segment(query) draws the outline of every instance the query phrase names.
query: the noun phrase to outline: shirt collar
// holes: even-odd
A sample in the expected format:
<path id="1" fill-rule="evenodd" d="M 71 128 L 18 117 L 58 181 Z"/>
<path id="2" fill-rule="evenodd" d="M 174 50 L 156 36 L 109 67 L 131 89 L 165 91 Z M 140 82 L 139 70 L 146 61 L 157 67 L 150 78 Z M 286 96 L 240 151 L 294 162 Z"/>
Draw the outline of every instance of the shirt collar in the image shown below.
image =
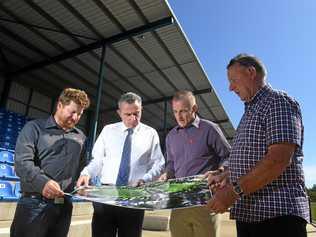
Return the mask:
<path id="1" fill-rule="evenodd" d="M 57 124 L 57 122 L 55 120 L 53 115 L 52 115 L 46 120 L 45 127 L 47 129 L 52 128 L 56 128 L 64 130 Z M 74 127 L 74 128 L 67 130 L 67 132 L 74 131 L 78 133 L 80 133 L 78 128 Z"/>
<path id="2" fill-rule="evenodd" d="M 194 120 L 191 125 L 192 125 L 197 128 L 199 128 L 200 120 L 199 116 L 197 114 Z"/>
<path id="3" fill-rule="evenodd" d="M 251 101 L 243 103 L 245 104 L 245 110 L 249 109 L 248 108 L 253 106 L 254 105 L 264 97 L 269 90 L 271 90 L 271 86 L 268 84 L 266 84 L 266 85 L 262 87 L 262 88 L 258 90 L 254 97 L 253 97 Z"/>
<path id="4" fill-rule="evenodd" d="M 199 116 L 197 114 L 196 116 L 192 123 L 185 128 L 188 128 L 192 126 L 197 127 L 195 128 L 199 128 L 200 120 Z M 178 124 L 176 127 L 176 129 L 177 131 L 181 129 L 185 129 L 184 128 L 179 126 Z"/>
<path id="5" fill-rule="evenodd" d="M 45 128 L 48 128 L 59 127 L 56 122 L 52 114 L 46 121 L 45 126 Z"/>
<path id="6" fill-rule="evenodd" d="M 121 122 L 121 128 L 122 132 L 127 132 L 128 126 L 127 128 L 123 122 Z M 133 127 L 133 133 L 136 132 L 138 132 L 140 130 L 141 124 L 140 122 L 134 129 Z"/>

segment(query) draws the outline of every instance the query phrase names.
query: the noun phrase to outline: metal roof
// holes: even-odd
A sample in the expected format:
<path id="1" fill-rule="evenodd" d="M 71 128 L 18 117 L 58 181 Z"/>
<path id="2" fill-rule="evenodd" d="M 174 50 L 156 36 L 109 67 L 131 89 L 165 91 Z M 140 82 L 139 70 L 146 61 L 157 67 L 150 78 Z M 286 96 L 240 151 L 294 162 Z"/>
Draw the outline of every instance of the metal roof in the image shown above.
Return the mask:
<path id="1" fill-rule="evenodd" d="M 62 89 L 69 86 L 84 89 L 89 95 L 95 106 L 102 45 L 106 44 L 104 76 L 102 91 L 101 110 L 103 123 L 118 121 L 115 114 L 116 102 L 122 93 L 132 91 L 142 96 L 144 103 L 143 121 L 159 130 L 173 127 L 175 123 L 170 106 L 167 106 L 166 125 L 163 121 L 166 101 L 170 100 L 175 91 L 184 89 L 193 91 L 197 96 L 200 115 L 219 124 L 227 138 L 232 139 L 234 132 L 234 128 L 189 42 L 166 1 L 160 0 L 57 0 L 53 1 L 45 0 L 1 0 L 0 5 L 0 49 L 3 60 L 0 60 L 0 68 L 8 78 L 23 84 L 37 88 L 49 96 L 56 97 Z"/>

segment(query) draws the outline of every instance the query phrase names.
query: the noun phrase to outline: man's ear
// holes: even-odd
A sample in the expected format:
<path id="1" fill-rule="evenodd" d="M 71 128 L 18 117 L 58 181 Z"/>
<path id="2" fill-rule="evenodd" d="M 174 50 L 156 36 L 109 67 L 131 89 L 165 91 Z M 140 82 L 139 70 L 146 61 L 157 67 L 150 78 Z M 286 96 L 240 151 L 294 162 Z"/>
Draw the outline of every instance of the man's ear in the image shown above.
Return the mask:
<path id="1" fill-rule="evenodd" d="M 56 106 L 57 110 L 58 110 L 62 108 L 63 106 L 61 102 L 59 102 L 61 101 L 57 102 L 57 108 Z"/>
<path id="2" fill-rule="evenodd" d="M 120 109 L 117 109 L 116 111 L 120 118 L 121 118 L 121 113 Z"/>
<path id="3" fill-rule="evenodd" d="M 192 111 L 196 113 L 198 111 L 198 107 L 196 103 L 195 105 L 192 106 Z"/>
<path id="4" fill-rule="evenodd" d="M 255 79 L 257 75 L 257 72 L 254 66 L 250 66 L 249 68 L 248 66 L 248 70 L 251 76 L 251 78 Z"/>

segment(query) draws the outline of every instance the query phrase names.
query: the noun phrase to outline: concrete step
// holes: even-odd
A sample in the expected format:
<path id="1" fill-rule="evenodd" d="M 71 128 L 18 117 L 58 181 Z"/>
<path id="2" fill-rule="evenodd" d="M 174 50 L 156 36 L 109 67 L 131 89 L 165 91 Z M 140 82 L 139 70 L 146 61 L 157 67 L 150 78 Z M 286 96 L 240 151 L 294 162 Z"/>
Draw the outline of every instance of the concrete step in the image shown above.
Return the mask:
<path id="1" fill-rule="evenodd" d="M 72 220 L 68 237 L 91 237 L 91 222 L 93 210 L 91 203 L 87 202 L 74 203 L 74 206 Z M 169 237 L 170 233 L 168 229 L 168 225 L 170 212 L 169 210 L 165 211 L 153 211 L 145 212 L 144 227 L 142 237 Z M 0 237 L 9 237 L 9 232 L 12 219 L 15 211 L 16 203 L 11 202 L 5 203 L 0 201 Z M 228 213 L 222 214 L 221 223 L 221 237 L 236 237 L 235 222 L 229 219 Z M 307 228 L 308 232 L 308 237 L 316 237 L 316 228 L 310 225 L 309 224 Z M 153 231 L 158 226 L 159 231 Z"/>

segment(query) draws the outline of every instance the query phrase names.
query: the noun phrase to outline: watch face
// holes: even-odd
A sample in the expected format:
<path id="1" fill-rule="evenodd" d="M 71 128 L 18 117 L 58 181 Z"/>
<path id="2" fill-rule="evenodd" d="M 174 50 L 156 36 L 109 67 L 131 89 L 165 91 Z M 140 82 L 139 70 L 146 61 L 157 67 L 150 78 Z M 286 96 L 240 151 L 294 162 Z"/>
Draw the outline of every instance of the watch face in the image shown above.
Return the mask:
<path id="1" fill-rule="evenodd" d="M 238 185 L 235 186 L 235 191 L 237 194 L 241 194 L 242 192 L 241 187 Z"/>
<path id="2" fill-rule="evenodd" d="M 237 182 L 234 182 L 233 185 L 234 191 L 237 195 L 241 196 L 243 193 L 243 191 Z"/>

